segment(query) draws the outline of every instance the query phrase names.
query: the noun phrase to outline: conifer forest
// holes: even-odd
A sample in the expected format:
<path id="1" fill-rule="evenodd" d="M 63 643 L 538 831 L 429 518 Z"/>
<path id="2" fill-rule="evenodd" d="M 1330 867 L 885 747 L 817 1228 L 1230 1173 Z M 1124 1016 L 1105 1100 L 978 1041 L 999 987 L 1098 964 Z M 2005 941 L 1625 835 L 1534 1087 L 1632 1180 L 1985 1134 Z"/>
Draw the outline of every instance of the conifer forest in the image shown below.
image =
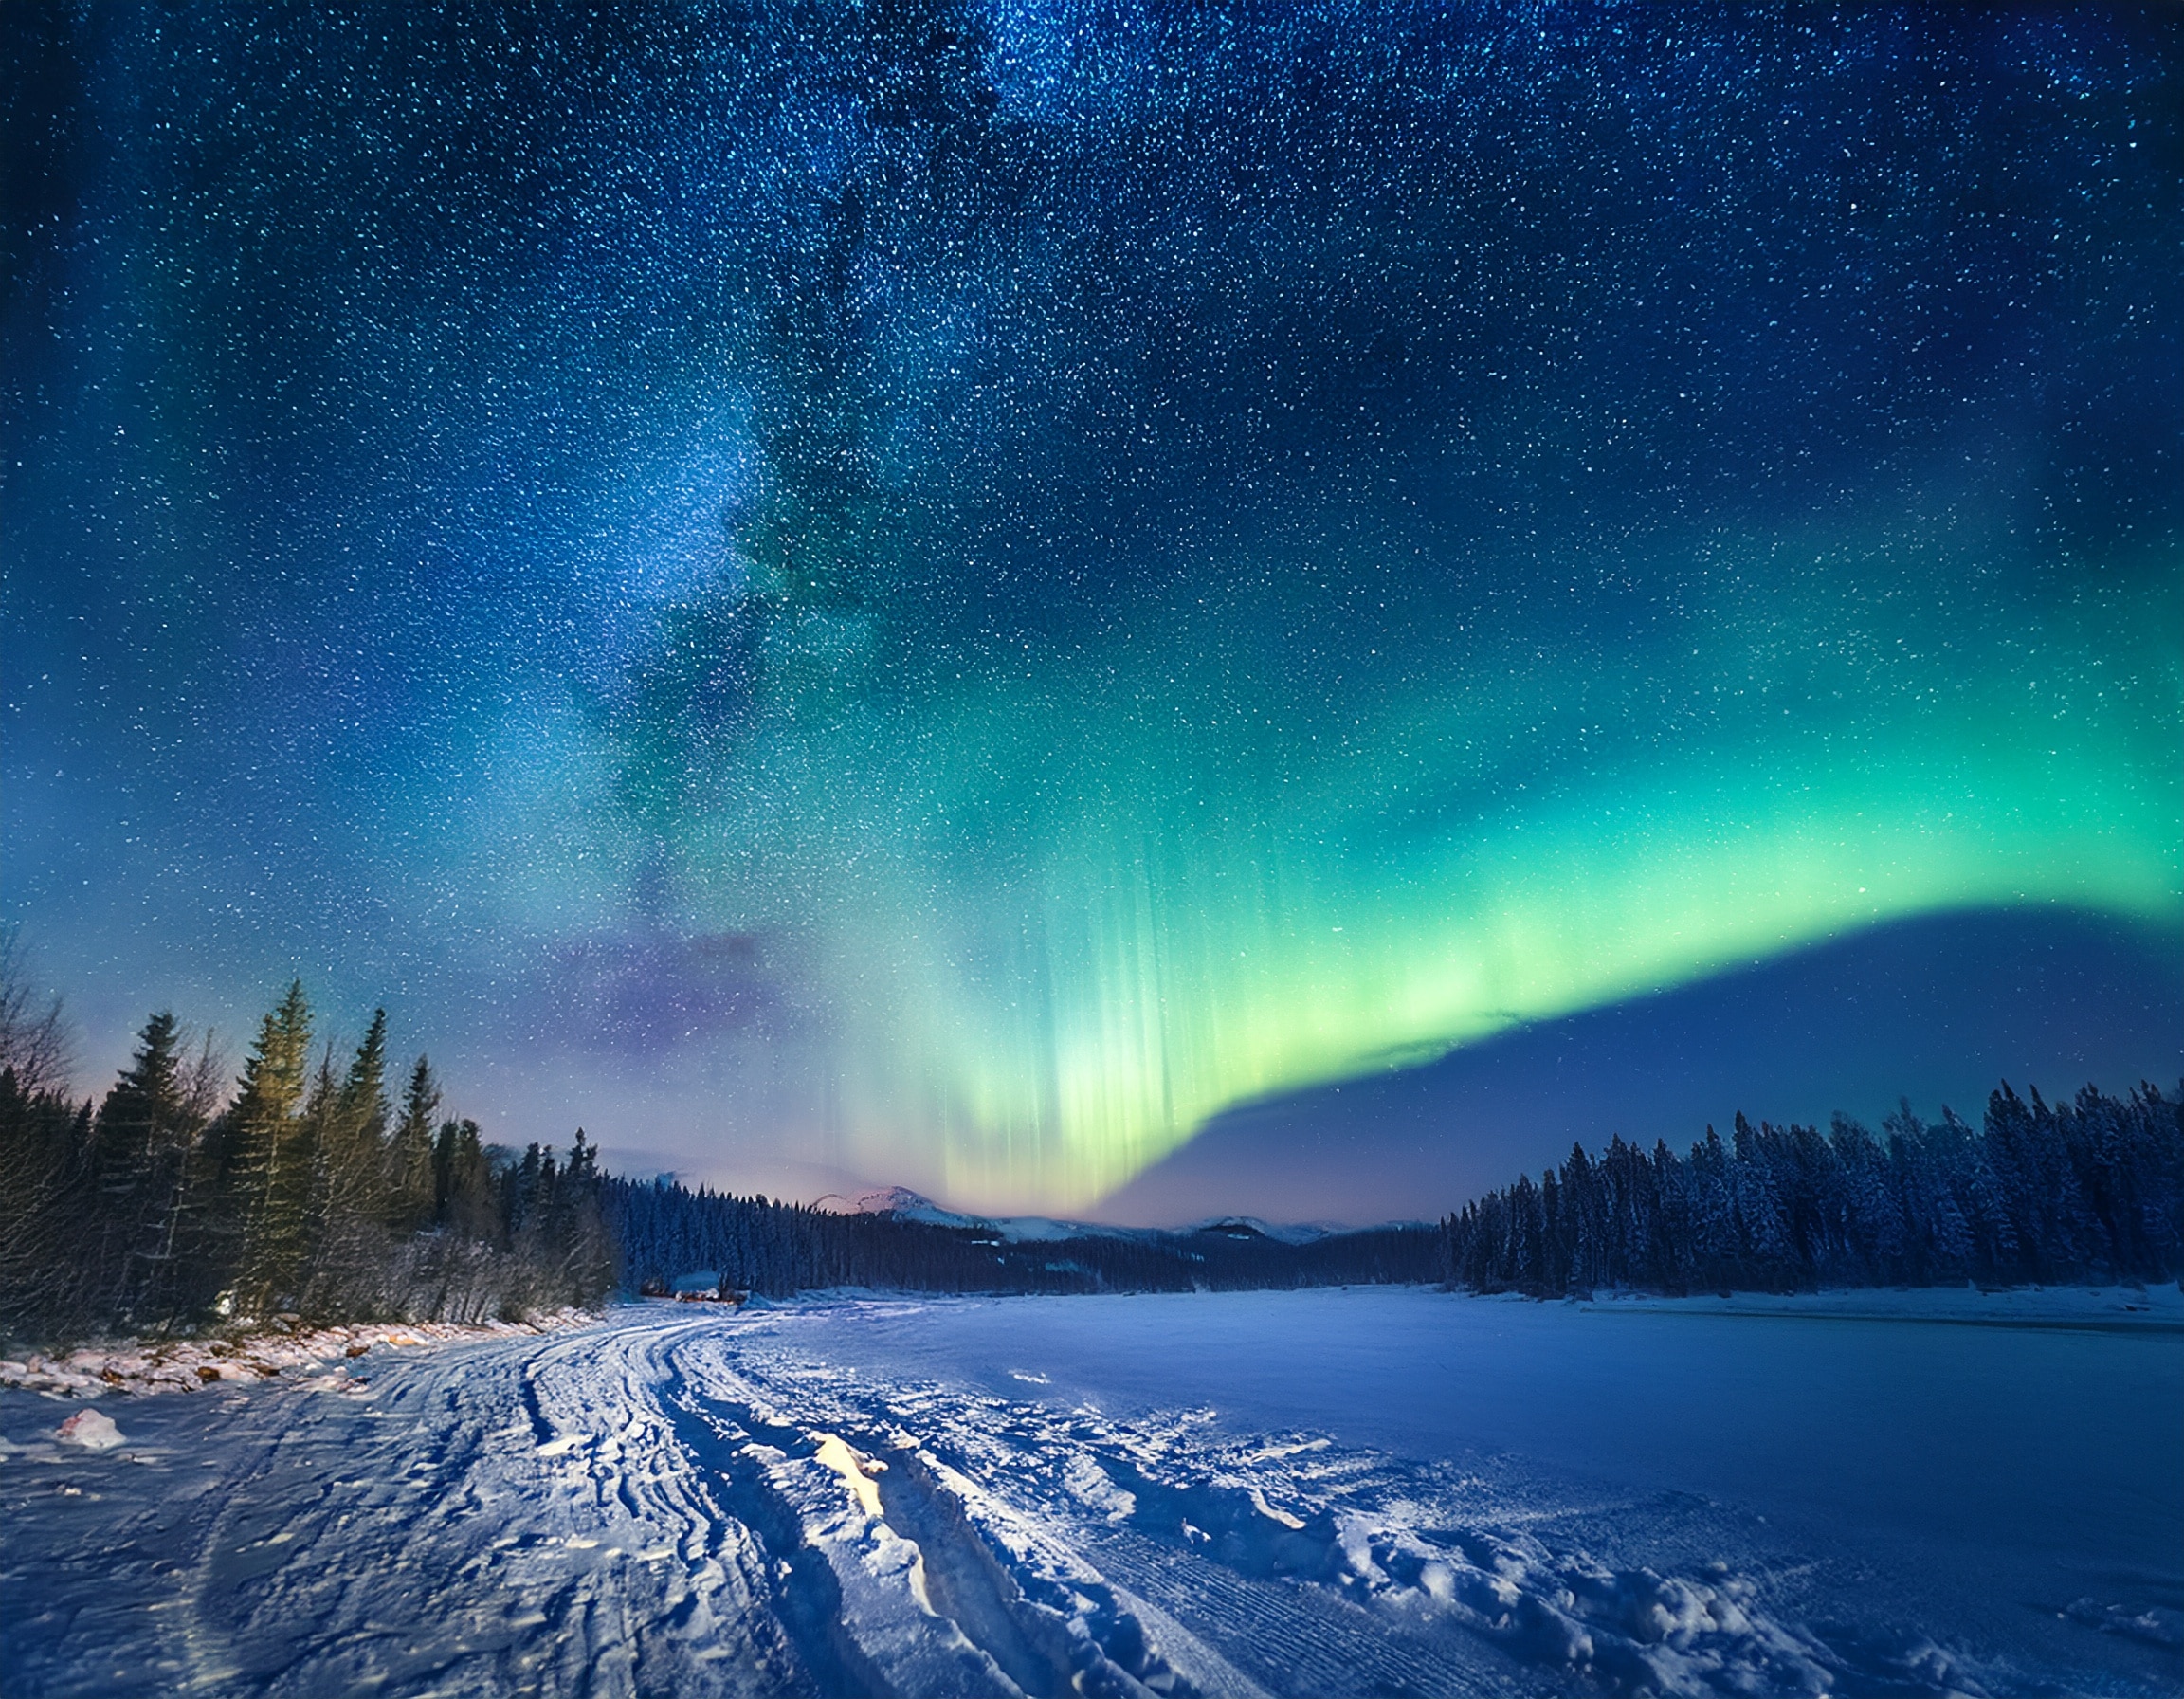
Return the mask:
<path id="1" fill-rule="evenodd" d="M 1466 1288 L 1550 1296 L 1617 1288 L 1673 1293 L 1901 1286 L 2056 1284 L 2174 1280 L 2184 1274 L 2184 1087 L 2173 1097 L 2146 1083 L 2120 1099 L 2086 1086 L 2072 1103 L 2049 1103 L 2034 1088 L 2029 1102 L 2005 1083 L 1991 1095 L 1980 1132 L 1945 1108 L 1939 1123 L 1924 1124 L 1904 1102 L 1876 1133 L 1839 1114 L 1825 1137 L 1814 1126 L 1753 1124 L 1738 1111 L 1728 1144 L 1712 1128 L 1680 1159 L 1662 1142 L 1649 1154 L 1617 1137 L 1595 1158 L 1575 1147 L 1564 1164 L 1476 1199 L 1447 1222 L 1450 1276 Z"/>
<path id="2" fill-rule="evenodd" d="M 192 1044 L 173 1014 L 160 1011 L 144 1022 L 133 1059 L 100 1100 L 71 1101 L 56 1072 L 61 1024 L 54 1007 L 36 1016 L 20 984 L 9 984 L 0 1036 L 0 1161 L 10 1181 L 0 1193 L 0 1333 L 32 1339 L 172 1329 L 207 1322 L 399 1318 L 470 1321 L 601 1302 L 613 1283 L 611 1250 L 600 1220 L 594 1152 L 580 1130 L 564 1157 L 534 1143 L 519 1157 L 485 1146 L 475 1120 L 441 1117 L 441 1091 L 426 1056 L 391 1080 L 386 1015 L 379 1012 L 346 1064 L 313 1040 L 313 1014 L 300 982 L 265 1016 L 232 1086 L 209 1039 Z"/>

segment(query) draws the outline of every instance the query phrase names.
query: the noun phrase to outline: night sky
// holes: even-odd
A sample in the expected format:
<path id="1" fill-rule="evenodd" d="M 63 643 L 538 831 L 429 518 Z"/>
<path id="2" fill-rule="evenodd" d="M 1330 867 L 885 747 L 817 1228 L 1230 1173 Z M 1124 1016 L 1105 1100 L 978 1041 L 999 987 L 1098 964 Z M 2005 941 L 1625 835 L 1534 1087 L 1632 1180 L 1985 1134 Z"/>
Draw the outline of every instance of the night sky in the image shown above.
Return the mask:
<path id="1" fill-rule="evenodd" d="M 495 1137 L 561 1141 L 582 1121 L 619 1161 L 810 1196 L 841 1180 L 901 1181 L 971 1207 L 1088 1208 L 1223 1111 L 1938 913 L 2082 912 L 2156 962 L 2184 956 L 2184 13 L 2118 9 L 907 4 L 664 8 L 6 7 L 6 317 L 0 361 L 6 915 L 79 1019 L 88 1088 L 157 1005 L 242 1036 L 295 973 L 352 1042 L 376 1002 Z M 2141 1018 L 2129 973 L 2086 996 Z"/>

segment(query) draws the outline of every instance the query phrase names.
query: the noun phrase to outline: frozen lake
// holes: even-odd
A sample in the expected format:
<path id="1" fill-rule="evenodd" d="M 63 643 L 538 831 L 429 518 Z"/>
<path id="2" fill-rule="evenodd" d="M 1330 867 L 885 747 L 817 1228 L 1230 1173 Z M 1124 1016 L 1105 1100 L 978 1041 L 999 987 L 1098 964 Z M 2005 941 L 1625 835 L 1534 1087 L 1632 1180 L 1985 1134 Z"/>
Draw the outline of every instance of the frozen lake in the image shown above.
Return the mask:
<path id="1" fill-rule="evenodd" d="M 1538 1305 L 1415 1290 L 1355 1288 L 1291 1293 L 813 1302 L 741 1315 L 638 1306 L 596 1329 L 411 1355 L 377 1351 L 319 1382 L 102 1402 L 127 1443 L 96 1455 L 47 1443 L 65 1407 L 27 1393 L 0 1394 L 0 1688 L 9 1692 L 2175 1692 L 2184 1680 L 2184 1308 L 2177 1293 L 1861 1294 L 1823 1300 Z"/>

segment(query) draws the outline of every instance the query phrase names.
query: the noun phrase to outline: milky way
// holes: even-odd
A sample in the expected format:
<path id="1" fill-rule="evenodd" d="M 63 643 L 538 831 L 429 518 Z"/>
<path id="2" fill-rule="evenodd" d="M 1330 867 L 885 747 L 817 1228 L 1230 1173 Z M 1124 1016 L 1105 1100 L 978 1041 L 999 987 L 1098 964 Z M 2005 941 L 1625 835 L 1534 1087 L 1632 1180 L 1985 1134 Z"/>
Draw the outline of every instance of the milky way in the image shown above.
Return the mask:
<path id="1" fill-rule="evenodd" d="M 404 1041 L 435 1047 L 480 1111 L 563 1112 L 689 1163 L 910 1179 L 969 1203 L 1080 1207 L 1127 1179 L 1221 1106 L 1664 986 L 1861 926 L 1949 907 L 2060 903 L 2164 928 L 2184 920 L 2184 27 L 2175 12 L 997 4 L 692 6 L 646 13 L 123 8 L 61 23 L 10 8 L 5 427 L 7 908 L 75 997 L 100 1060 L 155 1002 L 237 1025 L 297 971 L 343 1021 L 387 1001 Z"/>

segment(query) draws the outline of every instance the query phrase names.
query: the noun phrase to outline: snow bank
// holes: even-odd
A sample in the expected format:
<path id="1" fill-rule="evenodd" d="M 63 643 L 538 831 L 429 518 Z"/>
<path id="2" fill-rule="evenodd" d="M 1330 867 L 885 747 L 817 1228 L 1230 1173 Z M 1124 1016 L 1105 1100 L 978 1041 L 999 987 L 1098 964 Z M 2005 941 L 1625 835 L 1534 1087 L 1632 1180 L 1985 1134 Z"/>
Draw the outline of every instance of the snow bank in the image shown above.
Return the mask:
<path id="1" fill-rule="evenodd" d="M 2075 1601 L 2065 1614 L 2071 1619 L 2110 1634 L 2120 1635 L 2166 1648 L 2184 1647 L 2184 1611 L 2159 1605 L 2134 1607 L 2102 1603 L 2089 1597 Z"/>
<path id="2" fill-rule="evenodd" d="M 108 1392 L 135 1395 L 194 1390 L 226 1382 L 250 1383 L 292 1374 L 318 1377 L 376 1350 L 407 1350 L 541 1333 L 594 1324 L 598 1316 L 566 1308 L 522 1322 L 379 1324 L 364 1324 L 241 1335 L 119 1343 L 84 1347 L 54 1360 L 34 1353 L 23 1361 L 0 1360 L 0 1386 L 31 1390 L 61 1398 L 94 1398 Z"/>

